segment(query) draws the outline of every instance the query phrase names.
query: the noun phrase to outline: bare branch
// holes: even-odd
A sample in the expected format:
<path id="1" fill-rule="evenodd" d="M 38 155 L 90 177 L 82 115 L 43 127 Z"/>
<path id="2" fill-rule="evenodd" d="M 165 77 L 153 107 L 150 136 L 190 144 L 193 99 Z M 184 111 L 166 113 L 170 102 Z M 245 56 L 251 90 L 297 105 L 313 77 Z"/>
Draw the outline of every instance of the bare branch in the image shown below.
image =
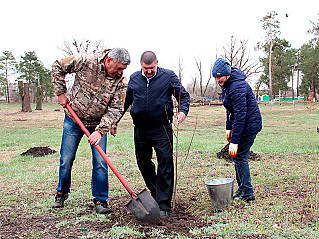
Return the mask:
<path id="1" fill-rule="evenodd" d="M 199 79 L 200 91 L 202 97 L 203 95 L 203 84 L 202 69 L 202 63 L 200 59 L 198 61 L 195 57 L 195 63 L 196 61 L 197 68 L 199 72 Z"/>
<path id="2" fill-rule="evenodd" d="M 261 66 L 259 61 L 255 59 L 254 59 L 250 56 L 250 52 L 247 49 L 248 40 L 241 40 L 239 44 L 237 41 L 233 36 L 231 36 L 230 43 L 223 46 L 224 52 L 224 58 L 228 60 L 231 64 L 231 65 L 240 69 L 248 76 L 250 76 L 261 72 Z"/>
<path id="3" fill-rule="evenodd" d="M 102 52 L 105 48 L 104 44 L 102 40 L 99 40 L 93 43 L 92 42 L 91 40 L 85 38 L 81 39 L 77 39 L 73 37 L 71 44 L 65 40 L 62 46 L 58 46 L 57 48 L 61 51 L 64 56 L 70 56 L 70 55 L 86 53 L 87 54 L 91 53 L 95 53 Z"/>

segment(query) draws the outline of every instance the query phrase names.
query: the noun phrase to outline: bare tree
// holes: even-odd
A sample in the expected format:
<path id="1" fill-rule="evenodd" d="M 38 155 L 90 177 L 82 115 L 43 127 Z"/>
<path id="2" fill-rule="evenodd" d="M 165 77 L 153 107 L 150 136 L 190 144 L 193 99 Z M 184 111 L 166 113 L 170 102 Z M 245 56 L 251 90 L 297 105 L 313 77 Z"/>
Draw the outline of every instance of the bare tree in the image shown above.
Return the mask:
<path id="1" fill-rule="evenodd" d="M 75 39 L 74 36 L 70 44 L 68 41 L 64 41 L 63 45 L 62 46 L 58 46 L 58 49 L 61 50 L 63 55 L 67 56 L 84 53 L 96 53 L 101 52 L 106 49 L 104 42 L 100 40 L 93 42 L 85 37 L 81 39 Z"/>
<path id="2" fill-rule="evenodd" d="M 195 76 L 192 77 L 192 94 L 194 94 L 195 96 L 196 92 L 197 78 L 196 74 Z"/>
<path id="3" fill-rule="evenodd" d="M 8 77 L 12 74 L 16 73 L 16 71 L 17 63 L 15 58 L 11 52 L 9 51 L 4 51 L 0 57 L 0 88 L 2 84 L 3 85 L 6 85 L 5 89 L 4 89 L 6 97 L 7 102 L 10 103 L 9 85 L 9 81 Z"/>
<path id="4" fill-rule="evenodd" d="M 82 39 L 77 39 L 73 37 L 72 42 L 64 41 L 63 45 L 57 47 L 62 53 L 65 57 L 68 56 L 81 54 L 85 53 L 86 54 L 95 53 L 99 53 L 106 49 L 105 45 L 103 41 L 104 40 L 100 40 L 93 42 L 84 36 Z M 66 76 L 67 88 L 70 90 L 74 82 L 75 76 L 75 74 L 70 74 Z"/>
<path id="5" fill-rule="evenodd" d="M 207 79 L 206 84 L 204 83 L 203 70 L 202 66 L 202 62 L 200 59 L 198 60 L 195 58 L 196 65 L 198 70 L 198 75 L 195 75 L 193 78 L 193 94 L 195 94 L 195 90 L 198 83 L 199 84 L 198 88 L 199 88 L 201 98 L 202 97 L 204 97 L 206 95 L 208 88 L 210 85 L 212 77 L 212 73 L 211 75 L 213 65 L 211 63 L 208 80 Z M 197 83 L 197 76 L 199 81 Z"/>
<path id="6" fill-rule="evenodd" d="M 204 97 L 208 87 L 210 83 L 211 78 L 211 74 L 208 75 L 210 76 L 209 77 L 204 88 L 204 84 L 203 75 L 202 61 L 200 59 L 198 60 L 195 58 L 196 65 L 198 70 L 198 76 L 199 80 L 198 85 L 199 83 L 200 96 L 203 97 Z M 195 75 L 194 81 L 195 85 L 197 82 L 197 78 Z M 211 73 L 212 67 L 211 65 L 210 71 Z"/>
<path id="7" fill-rule="evenodd" d="M 248 40 L 240 40 L 238 44 L 238 41 L 233 37 L 235 36 L 231 36 L 230 43 L 223 46 L 224 53 L 223 56 L 226 59 L 231 63 L 231 66 L 239 68 L 242 71 L 247 75 L 247 77 L 251 76 L 251 75 L 260 73 L 262 68 L 258 59 L 253 59 L 250 55 L 250 53 L 247 47 Z"/>
<path id="8" fill-rule="evenodd" d="M 259 21 L 263 24 L 263 28 L 266 32 L 266 42 L 268 42 L 270 46 L 269 49 L 269 98 L 270 96 L 269 103 L 272 104 L 273 102 L 273 85 L 272 80 L 273 82 L 272 69 L 272 58 L 273 46 L 273 42 L 280 33 L 280 23 L 277 19 L 276 21 L 276 16 L 278 15 L 275 11 L 271 11 L 267 13 L 268 14 Z"/>
<path id="9" fill-rule="evenodd" d="M 178 75 L 178 77 L 180 81 L 181 83 L 184 75 L 184 68 L 183 59 L 180 57 L 179 57 L 177 69 Z"/>
<path id="10" fill-rule="evenodd" d="M 203 96 L 203 80 L 202 67 L 202 63 L 200 59 L 198 60 L 195 58 L 196 65 L 198 70 L 199 76 L 199 82 L 200 96 L 204 97 Z"/>
<path id="11" fill-rule="evenodd" d="M 212 76 L 211 72 L 212 72 L 213 65 L 212 63 L 210 69 L 209 73 L 209 77 L 204 90 L 203 95 L 206 95 L 207 90 L 211 80 Z"/>

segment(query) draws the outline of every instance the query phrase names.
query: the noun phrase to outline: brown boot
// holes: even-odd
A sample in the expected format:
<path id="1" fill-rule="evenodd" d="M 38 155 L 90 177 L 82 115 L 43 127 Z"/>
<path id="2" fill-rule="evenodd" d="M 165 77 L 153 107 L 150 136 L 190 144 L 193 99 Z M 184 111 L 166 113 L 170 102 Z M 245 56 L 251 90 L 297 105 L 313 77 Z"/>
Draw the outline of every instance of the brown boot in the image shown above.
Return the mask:
<path id="1" fill-rule="evenodd" d="M 103 202 L 97 201 L 94 204 L 94 208 L 97 213 L 102 214 L 108 214 L 112 212 L 111 209 L 108 208 L 108 206 L 107 202 Z"/>
<path id="2" fill-rule="evenodd" d="M 55 197 L 55 201 L 52 205 L 52 208 L 60 208 L 64 206 L 64 202 L 68 197 L 68 193 L 57 192 Z"/>

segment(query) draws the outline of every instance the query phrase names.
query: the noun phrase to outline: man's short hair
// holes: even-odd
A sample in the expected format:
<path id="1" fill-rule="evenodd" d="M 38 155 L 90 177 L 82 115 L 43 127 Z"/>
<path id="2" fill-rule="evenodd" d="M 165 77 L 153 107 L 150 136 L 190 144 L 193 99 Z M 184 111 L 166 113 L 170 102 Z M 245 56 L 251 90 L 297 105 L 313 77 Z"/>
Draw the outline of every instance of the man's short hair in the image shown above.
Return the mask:
<path id="1" fill-rule="evenodd" d="M 113 48 L 108 55 L 110 57 L 113 59 L 113 62 L 121 62 L 125 65 L 129 65 L 131 61 L 129 52 L 124 48 Z"/>
<path id="2" fill-rule="evenodd" d="M 153 63 L 156 63 L 157 62 L 157 58 L 154 52 L 150 51 L 145 51 L 142 55 L 140 61 L 141 65 L 143 63 L 149 65 Z"/>

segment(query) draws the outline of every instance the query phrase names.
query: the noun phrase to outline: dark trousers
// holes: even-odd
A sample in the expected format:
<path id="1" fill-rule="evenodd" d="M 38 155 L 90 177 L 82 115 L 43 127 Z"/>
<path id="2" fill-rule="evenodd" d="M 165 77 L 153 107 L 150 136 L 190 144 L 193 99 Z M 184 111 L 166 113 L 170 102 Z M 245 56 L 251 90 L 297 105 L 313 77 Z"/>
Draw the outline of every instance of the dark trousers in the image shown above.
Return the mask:
<path id="1" fill-rule="evenodd" d="M 171 209 L 171 205 L 174 183 L 174 176 L 173 153 L 172 149 L 173 145 L 173 134 L 170 124 L 155 128 L 134 128 L 135 152 L 138 166 L 143 177 L 147 187 L 151 192 L 152 197 L 157 201 L 161 210 L 167 211 Z M 158 165 L 157 166 L 157 173 L 155 165 L 152 161 L 152 148 L 154 148 L 157 158 Z"/>
<path id="2" fill-rule="evenodd" d="M 242 136 L 238 145 L 238 152 L 236 156 L 237 157 L 233 157 L 233 160 L 235 164 L 236 174 L 236 178 L 238 185 L 238 191 L 242 192 L 243 195 L 248 196 L 254 195 L 254 189 L 251 183 L 251 178 L 250 169 L 249 165 L 248 160 L 249 153 L 252 146 L 256 137 L 256 134 L 253 134 L 249 135 L 242 135 Z"/>

